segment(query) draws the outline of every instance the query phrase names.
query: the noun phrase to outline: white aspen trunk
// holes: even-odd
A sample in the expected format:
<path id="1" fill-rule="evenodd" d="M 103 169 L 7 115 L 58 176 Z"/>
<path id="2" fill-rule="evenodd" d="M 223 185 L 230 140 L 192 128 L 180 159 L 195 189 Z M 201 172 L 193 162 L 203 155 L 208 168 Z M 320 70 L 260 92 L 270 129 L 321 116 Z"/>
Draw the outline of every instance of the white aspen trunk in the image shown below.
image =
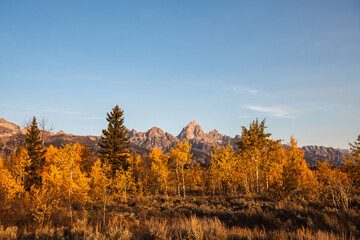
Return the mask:
<path id="1" fill-rule="evenodd" d="M 267 192 L 269 189 L 269 181 L 267 173 L 266 175 L 266 184 Z"/>
<path id="2" fill-rule="evenodd" d="M 184 173 L 184 166 L 182 166 L 182 178 L 183 190 L 183 194 L 184 200 L 186 197 L 186 190 L 185 186 Z"/>
<path id="3" fill-rule="evenodd" d="M 178 167 L 176 167 L 176 171 L 177 181 L 177 191 L 179 198 L 180 196 L 180 182 L 178 170 Z"/>

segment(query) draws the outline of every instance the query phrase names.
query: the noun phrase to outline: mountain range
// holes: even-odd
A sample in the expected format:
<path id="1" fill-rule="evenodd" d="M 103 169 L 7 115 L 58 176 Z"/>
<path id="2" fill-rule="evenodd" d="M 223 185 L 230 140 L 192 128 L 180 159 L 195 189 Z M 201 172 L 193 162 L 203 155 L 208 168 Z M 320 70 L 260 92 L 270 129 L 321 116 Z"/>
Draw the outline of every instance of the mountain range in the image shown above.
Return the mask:
<path id="1" fill-rule="evenodd" d="M 151 149 L 155 147 L 167 153 L 171 148 L 175 146 L 178 141 L 182 141 L 187 139 L 192 146 L 193 160 L 195 162 L 206 164 L 210 163 L 210 157 L 212 146 L 223 146 L 229 143 L 236 148 L 234 140 L 240 141 L 241 137 L 237 135 L 233 138 L 220 133 L 216 129 L 205 134 L 200 125 L 193 121 L 183 128 L 178 136 L 174 136 L 169 133 L 165 132 L 161 128 L 154 127 L 146 132 L 138 132 L 134 129 L 128 131 L 132 150 L 141 155 L 149 153 Z M 22 129 L 17 125 L 0 118 L 0 157 L 5 158 L 14 152 L 16 148 L 24 143 L 25 139 L 26 128 Z M 320 146 L 305 146 L 301 148 L 305 153 L 305 158 L 309 166 L 314 166 L 320 161 L 328 160 L 336 165 L 342 166 L 342 160 L 346 154 L 349 154 L 349 150 Z M 79 143 L 87 146 L 96 156 L 99 146 L 100 136 L 82 136 L 66 134 L 62 131 L 55 133 L 46 131 L 44 134 L 45 146 L 53 145 L 60 148 L 63 144 L 75 143 Z"/>

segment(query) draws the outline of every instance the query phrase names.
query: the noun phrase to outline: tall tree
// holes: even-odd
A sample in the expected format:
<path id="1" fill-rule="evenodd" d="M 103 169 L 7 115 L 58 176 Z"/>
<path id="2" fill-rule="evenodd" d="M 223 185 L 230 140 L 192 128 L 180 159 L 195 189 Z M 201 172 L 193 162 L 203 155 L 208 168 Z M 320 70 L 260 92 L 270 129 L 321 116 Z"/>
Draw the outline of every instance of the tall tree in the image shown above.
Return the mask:
<path id="1" fill-rule="evenodd" d="M 30 161 L 30 163 L 25 169 L 26 173 L 25 188 L 28 192 L 32 186 L 38 187 L 41 186 L 42 179 L 41 174 L 42 173 L 45 161 L 45 156 L 44 158 L 45 150 L 40 135 L 40 130 L 38 127 L 37 122 L 35 116 L 34 116 L 27 130 L 25 137 L 25 141 L 24 148 L 27 150 Z"/>
<path id="2" fill-rule="evenodd" d="M 102 163 L 106 163 L 110 165 L 111 169 L 111 174 L 113 178 L 117 170 L 128 170 L 128 164 L 127 159 L 130 155 L 128 154 L 130 145 L 129 137 L 127 137 L 127 130 L 124 124 L 123 109 L 122 111 L 117 104 L 112 110 L 113 111 L 107 114 L 108 128 L 103 131 L 103 135 L 99 144 L 100 148 L 99 152 L 99 156 Z"/>
<path id="3" fill-rule="evenodd" d="M 175 168 L 177 178 L 178 190 L 178 194 L 180 197 L 180 178 L 181 176 L 183 191 L 183 197 L 186 198 L 185 174 L 185 165 L 190 164 L 191 158 L 194 154 L 190 153 L 191 147 L 191 145 L 188 140 L 183 141 L 185 142 L 178 142 L 176 148 L 171 148 L 170 153 L 170 158 L 172 161 Z"/>
<path id="4" fill-rule="evenodd" d="M 351 185 L 348 176 L 338 168 L 330 165 L 327 161 L 318 164 L 317 178 L 319 185 L 320 200 L 324 202 L 332 202 L 335 207 L 348 209 L 351 189 Z"/>
<path id="5" fill-rule="evenodd" d="M 360 192 L 360 135 L 358 135 L 357 139 L 358 140 L 353 143 L 355 144 L 349 144 L 350 146 L 351 156 L 346 156 L 345 161 L 344 160 L 345 164 L 344 170 L 347 174 L 351 181 L 354 189 L 355 191 Z"/>
<path id="6" fill-rule="evenodd" d="M 225 195 L 229 189 L 233 195 L 234 194 L 239 181 L 239 178 L 241 175 L 238 170 L 239 170 L 239 165 L 237 160 L 238 160 L 232 147 L 229 142 L 227 146 L 223 146 L 216 148 L 214 146 L 211 155 L 211 166 L 210 168 L 212 172 L 212 176 L 217 177 L 214 180 L 215 183 L 220 183 L 223 188 Z"/>
<path id="7" fill-rule="evenodd" d="M 282 178 L 282 182 L 281 197 L 288 199 L 293 197 L 311 199 L 315 188 L 315 178 L 312 171 L 308 167 L 304 158 L 304 151 L 299 149 L 297 143 L 292 136 L 290 139 L 290 145 L 285 147 L 285 156 L 283 165 Z"/>
<path id="8" fill-rule="evenodd" d="M 155 174 L 157 178 L 157 180 L 159 184 L 159 188 L 164 192 L 167 197 L 168 195 L 169 175 L 170 175 L 169 164 L 169 157 L 162 152 L 162 151 L 155 148 L 153 148 L 149 154 L 148 157 L 151 161 L 151 168 Z"/>
<path id="9" fill-rule="evenodd" d="M 8 169 L 17 180 L 17 181 L 23 185 L 25 180 L 26 173 L 25 169 L 29 166 L 30 162 L 29 156 L 27 151 L 26 149 L 22 147 L 18 147 L 13 155 L 9 156 L 6 161 L 5 164 Z"/>
<path id="10" fill-rule="evenodd" d="M 239 153 L 242 158 L 250 162 L 249 166 L 253 166 L 254 169 L 249 177 L 250 179 L 255 178 L 255 192 L 260 193 L 261 189 L 265 187 L 268 191 L 268 181 L 271 163 L 268 161 L 272 161 L 271 157 L 271 152 L 276 150 L 276 145 L 280 143 L 280 140 L 275 141 L 270 139 L 271 133 L 265 133 L 266 128 L 265 124 L 266 118 L 260 124 L 257 118 L 256 120 L 251 123 L 249 129 L 243 126 L 242 125 L 242 130 L 241 141 L 237 141 L 235 142 L 239 149 Z M 261 183 L 265 183 L 262 187 Z"/>
<path id="11" fill-rule="evenodd" d="M 23 192 L 23 188 L 21 184 L 17 181 L 16 180 L 11 173 L 4 165 L 4 161 L 0 158 L 0 211 L 3 207 L 7 207 L 6 203 L 7 201 L 15 199 L 18 194 L 22 192 Z"/>
<path id="12" fill-rule="evenodd" d="M 110 191 L 109 190 L 110 185 L 112 184 L 112 180 L 107 178 L 107 171 L 109 171 L 109 166 L 105 163 L 101 164 L 101 163 L 102 162 L 98 161 L 92 166 L 92 169 L 90 175 L 91 179 L 90 184 L 90 196 L 92 201 L 98 204 L 102 204 L 103 216 L 103 223 L 105 226 L 106 214 L 106 210 L 108 202 L 110 201 L 112 196 Z"/>

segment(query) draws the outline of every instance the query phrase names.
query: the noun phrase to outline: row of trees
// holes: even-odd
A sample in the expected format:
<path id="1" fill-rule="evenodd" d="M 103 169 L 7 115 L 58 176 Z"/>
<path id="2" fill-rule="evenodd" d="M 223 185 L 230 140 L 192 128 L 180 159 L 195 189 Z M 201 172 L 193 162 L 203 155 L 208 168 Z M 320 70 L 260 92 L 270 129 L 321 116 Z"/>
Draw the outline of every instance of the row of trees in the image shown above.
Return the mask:
<path id="1" fill-rule="evenodd" d="M 27 132 L 24 146 L 18 149 L 15 154 L 4 161 L 0 159 L 0 205 L 4 211 L 14 211 L 16 203 L 27 207 L 36 221 L 43 222 L 59 209 L 67 209 L 72 221 L 74 208 L 85 209 L 89 206 L 101 206 L 104 220 L 108 204 L 126 200 L 129 195 L 137 196 L 144 195 L 177 195 L 186 198 L 188 193 L 200 195 L 218 194 L 235 196 L 245 194 L 251 197 L 260 195 L 273 200 L 290 199 L 319 200 L 337 207 L 348 208 L 350 195 L 359 191 L 360 171 L 360 135 L 355 143 L 351 145 L 352 156 L 347 158 L 344 168 L 337 168 L 326 162 L 320 164 L 316 170 L 310 170 L 304 159 L 304 152 L 299 149 L 295 140 L 291 137 L 289 145 L 281 145 L 281 141 L 271 139 L 271 133 L 266 133 L 265 119 L 260 123 L 257 119 L 251 123 L 249 128 L 242 127 L 242 141 L 236 142 L 237 150 L 230 145 L 213 148 L 210 166 L 204 166 L 191 163 L 191 146 L 188 141 L 180 142 L 167 154 L 155 148 L 146 156 L 140 156 L 130 152 L 129 148 L 130 144 L 124 125 L 123 111 L 117 105 L 107 116 L 108 128 L 104 130 L 100 145 L 99 158 L 95 157 L 86 147 L 79 144 L 66 145 L 61 148 L 43 146 L 35 116 Z"/>

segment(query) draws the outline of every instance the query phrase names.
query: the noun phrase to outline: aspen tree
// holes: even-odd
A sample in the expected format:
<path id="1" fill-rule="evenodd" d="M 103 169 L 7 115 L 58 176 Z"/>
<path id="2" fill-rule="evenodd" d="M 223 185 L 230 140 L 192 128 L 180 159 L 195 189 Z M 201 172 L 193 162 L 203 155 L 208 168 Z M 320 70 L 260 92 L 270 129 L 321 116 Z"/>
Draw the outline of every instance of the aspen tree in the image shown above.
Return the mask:
<path id="1" fill-rule="evenodd" d="M 0 157 L 0 205 L 5 206 L 10 201 L 11 201 L 16 198 L 16 196 L 20 193 L 24 192 L 24 189 L 22 185 L 13 177 L 11 173 L 4 165 L 4 163 L 2 159 Z"/>
<path id="2" fill-rule="evenodd" d="M 109 189 L 112 183 L 112 179 L 107 178 L 108 173 L 106 172 L 111 171 L 111 170 L 110 166 L 105 163 L 101 163 L 101 161 L 99 160 L 95 162 L 95 163 L 92 167 L 90 174 L 90 197 L 92 201 L 102 206 L 103 216 L 103 224 L 105 227 L 106 223 L 106 212 L 107 206 L 112 197 L 112 195 Z"/>
<path id="3" fill-rule="evenodd" d="M 30 164 L 30 157 L 29 157 L 27 149 L 23 148 L 24 147 L 20 147 L 14 152 L 16 153 L 7 158 L 6 162 L 6 166 L 12 174 L 17 180 L 21 185 L 24 185 L 27 172 L 26 171 L 26 170 Z"/>
<path id="4" fill-rule="evenodd" d="M 43 189 L 44 193 L 61 204 L 67 205 L 69 212 L 72 222 L 73 212 L 72 206 L 75 204 L 81 206 L 88 200 L 89 182 L 89 178 L 86 177 L 86 174 L 82 173 L 80 169 L 81 157 L 77 149 L 77 144 L 72 145 L 67 144 L 62 149 L 53 148 L 52 150 L 51 163 L 46 168 L 43 174 L 43 179 L 44 185 Z"/>
<path id="5" fill-rule="evenodd" d="M 273 147 L 280 143 L 280 140 L 275 141 L 270 139 L 271 133 L 265 133 L 266 126 L 265 125 L 265 118 L 260 124 L 257 118 L 250 125 L 249 129 L 243 126 L 242 128 L 241 141 L 234 141 L 238 147 L 240 156 L 244 161 L 248 161 L 247 165 L 252 166 L 253 170 L 250 173 L 250 180 L 254 177 L 255 185 L 255 191 L 258 195 L 262 190 L 264 188 L 268 189 L 268 176 L 270 169 L 272 159 L 269 159 L 269 153 L 275 149 L 277 149 Z"/>
<path id="6" fill-rule="evenodd" d="M 338 207 L 342 207 L 348 210 L 349 204 L 349 196 L 351 191 L 351 187 L 350 182 L 346 174 L 336 167 L 332 166 L 326 161 L 325 162 L 319 163 L 318 167 L 317 176 L 318 181 L 320 185 L 319 188 L 322 195 L 320 199 L 324 201 L 329 201 L 333 203 L 335 207 L 340 208 Z"/>
<path id="7" fill-rule="evenodd" d="M 193 154 L 190 153 L 191 147 L 191 145 L 188 140 L 183 141 L 185 142 L 178 142 L 176 148 L 171 148 L 170 153 L 170 157 L 172 160 L 175 167 L 176 174 L 177 176 L 178 194 L 180 197 L 180 177 L 181 177 L 183 192 L 183 197 L 186 198 L 185 174 L 185 165 L 189 164 L 192 156 Z"/>
<path id="8" fill-rule="evenodd" d="M 218 148 L 213 148 L 211 155 L 211 171 L 213 171 L 213 176 L 218 179 L 214 181 L 221 183 L 225 190 L 225 194 L 227 189 L 231 189 L 231 192 L 234 193 L 237 185 L 239 181 L 238 166 L 238 161 L 232 146 L 231 146 L 229 142 L 227 146 L 222 146 Z"/>
<path id="9" fill-rule="evenodd" d="M 143 165 L 143 161 L 141 156 L 136 154 L 132 154 L 127 158 L 128 164 L 128 171 L 127 171 L 130 177 L 131 182 L 129 192 L 130 192 L 134 195 L 139 196 L 137 195 L 142 195 L 143 191 L 142 181 L 141 180 L 141 176 Z"/>
<path id="10" fill-rule="evenodd" d="M 306 196 L 307 198 L 311 197 L 311 193 L 314 189 L 316 180 L 312 172 L 308 167 L 304 158 L 304 151 L 299 149 L 297 143 L 292 136 L 290 140 L 290 144 L 285 150 L 285 161 L 283 166 L 282 181 L 283 183 L 282 194 L 284 198 L 289 198 L 293 195 L 303 196 L 302 197 Z"/>
<path id="11" fill-rule="evenodd" d="M 164 192 L 167 197 L 168 195 L 168 185 L 170 172 L 169 167 L 169 157 L 165 155 L 162 151 L 155 148 L 153 148 L 149 154 L 149 158 L 151 161 L 151 168 L 152 170 L 155 174 L 161 190 L 162 191 Z"/>

